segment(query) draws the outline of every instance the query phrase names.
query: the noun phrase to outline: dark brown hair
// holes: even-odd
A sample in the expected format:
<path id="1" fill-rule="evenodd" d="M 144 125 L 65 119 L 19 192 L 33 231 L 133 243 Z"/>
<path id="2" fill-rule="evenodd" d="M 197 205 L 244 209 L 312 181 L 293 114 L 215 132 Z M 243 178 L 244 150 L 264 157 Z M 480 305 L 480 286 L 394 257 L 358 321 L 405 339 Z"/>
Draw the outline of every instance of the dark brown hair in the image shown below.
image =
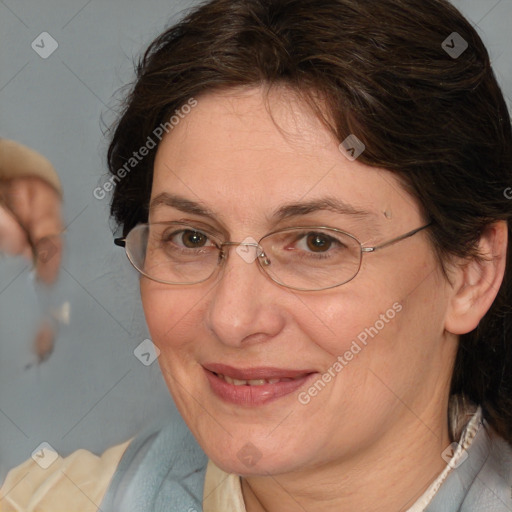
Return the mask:
<path id="1" fill-rule="evenodd" d="M 320 112 L 327 111 L 329 120 L 323 119 L 341 141 L 353 133 L 367 146 L 359 160 L 368 165 L 386 168 L 396 174 L 433 222 L 429 235 L 442 263 L 454 256 L 477 257 L 476 245 L 484 228 L 496 220 L 508 221 L 510 238 L 512 203 L 503 193 L 512 183 L 512 138 L 509 112 L 492 70 L 487 51 L 471 24 L 445 0 L 213 0 L 192 11 L 184 20 L 164 32 L 150 46 L 137 66 L 137 78 L 114 130 L 108 154 L 109 171 L 115 175 L 161 123 L 166 122 L 175 110 L 200 93 L 238 86 L 287 85 Z M 461 394 L 482 406 L 486 420 L 505 438 L 512 442 L 512 335 L 509 308 L 512 280 L 511 261 L 512 249 L 508 245 L 506 278 L 493 305 L 474 331 L 461 336 L 450 392 Z M 110 212 L 126 234 L 135 224 L 147 221 L 155 149 L 115 185 Z M 468 48 L 459 56 L 450 55 L 441 44 L 455 32 L 467 42 Z"/>

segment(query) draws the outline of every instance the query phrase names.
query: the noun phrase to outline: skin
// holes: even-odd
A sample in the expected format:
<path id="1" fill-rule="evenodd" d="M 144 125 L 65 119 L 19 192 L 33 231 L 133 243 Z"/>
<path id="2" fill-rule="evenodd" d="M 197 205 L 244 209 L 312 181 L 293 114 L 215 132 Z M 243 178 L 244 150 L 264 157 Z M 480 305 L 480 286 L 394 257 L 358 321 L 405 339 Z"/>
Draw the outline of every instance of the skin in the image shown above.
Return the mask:
<path id="1" fill-rule="evenodd" d="M 62 255 L 62 241 L 59 235 L 63 229 L 63 223 L 61 211 L 61 196 L 53 187 L 41 179 L 33 177 L 24 177 L 0 182 L 0 251 L 13 255 L 21 255 L 30 261 L 34 261 L 37 275 L 42 282 L 50 284 L 56 280 L 59 271 Z"/>
<path id="2" fill-rule="evenodd" d="M 446 466 L 440 454 L 450 443 L 447 421 L 449 386 L 459 333 L 471 331 L 492 303 L 503 277 L 507 226 L 498 222 L 482 236 L 482 249 L 494 256 L 489 263 L 457 262 L 450 267 L 451 284 L 443 276 L 426 231 L 363 258 L 357 278 L 339 287 L 319 292 L 300 292 L 275 285 L 255 263 L 248 264 L 232 249 L 224 269 L 206 282 L 185 286 L 171 286 L 141 278 L 141 297 L 152 339 L 161 351 L 159 361 L 166 383 L 183 418 L 210 459 L 224 471 L 242 475 L 242 488 L 247 511 L 406 511 Z M 215 212 L 215 218 L 205 218 L 162 205 L 150 210 L 150 222 L 184 219 L 203 222 L 222 231 L 226 240 L 241 241 L 250 236 L 256 239 L 277 228 L 304 224 L 337 227 L 355 235 L 364 245 L 376 245 L 426 224 L 418 206 L 388 171 L 349 161 L 338 149 L 338 142 L 306 106 L 285 88 L 273 88 L 268 98 L 270 117 L 263 90 L 255 88 L 211 93 L 198 97 L 198 105 L 162 140 L 155 161 L 152 198 L 163 192 L 178 194 Z M 359 333 L 376 322 L 396 302 L 403 308 L 307 406 L 298 402 L 296 392 L 259 407 L 238 406 L 225 403 L 211 392 L 201 364 L 219 362 L 236 367 L 269 366 L 325 372 L 350 346 Z M 323 210 L 275 224 L 270 214 L 285 203 L 315 199 L 329 194 L 372 214 L 362 219 Z M 261 457 L 250 467 L 236 454 L 250 442 Z"/>

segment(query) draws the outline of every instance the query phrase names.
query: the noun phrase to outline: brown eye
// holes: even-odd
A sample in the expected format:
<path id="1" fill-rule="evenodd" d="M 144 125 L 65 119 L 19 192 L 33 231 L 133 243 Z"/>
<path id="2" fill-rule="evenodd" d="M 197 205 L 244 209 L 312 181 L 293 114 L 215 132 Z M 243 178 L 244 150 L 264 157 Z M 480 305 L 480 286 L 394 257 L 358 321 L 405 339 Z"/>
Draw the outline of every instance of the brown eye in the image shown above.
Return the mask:
<path id="1" fill-rule="evenodd" d="M 307 236 L 306 242 L 308 249 L 314 252 L 325 252 L 331 247 L 332 243 L 332 239 L 329 237 L 320 233 L 312 233 Z"/>
<path id="2" fill-rule="evenodd" d="M 188 248 L 194 248 L 203 247 L 206 243 L 208 239 L 207 236 L 200 232 L 188 230 L 184 230 L 186 231 L 182 231 L 181 239 L 184 246 Z"/>

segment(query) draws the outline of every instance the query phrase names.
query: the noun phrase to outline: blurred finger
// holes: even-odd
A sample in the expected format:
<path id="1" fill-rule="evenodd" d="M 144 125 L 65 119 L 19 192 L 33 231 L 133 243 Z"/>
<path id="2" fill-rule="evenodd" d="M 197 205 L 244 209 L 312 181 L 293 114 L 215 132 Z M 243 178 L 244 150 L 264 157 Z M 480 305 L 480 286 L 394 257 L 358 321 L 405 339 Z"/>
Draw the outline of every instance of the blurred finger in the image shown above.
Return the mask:
<path id="1" fill-rule="evenodd" d="M 52 283 L 57 278 L 61 262 L 63 245 L 60 234 L 63 229 L 61 213 L 61 200 L 60 195 L 54 188 L 38 178 L 25 178 L 13 181 L 10 193 L 12 207 L 28 232 L 33 246 L 36 258 L 36 274 L 45 283 Z"/>
<path id="2" fill-rule="evenodd" d="M 55 281 L 58 276 L 62 257 L 63 243 L 61 235 L 42 237 L 35 245 L 36 261 L 36 272 L 39 278 L 45 283 L 50 284 Z"/>
<path id="3" fill-rule="evenodd" d="M 4 252 L 13 255 L 21 255 L 27 258 L 29 261 L 32 260 L 32 248 L 24 230 L 12 214 L 7 208 L 0 206 L 0 252 Z"/>

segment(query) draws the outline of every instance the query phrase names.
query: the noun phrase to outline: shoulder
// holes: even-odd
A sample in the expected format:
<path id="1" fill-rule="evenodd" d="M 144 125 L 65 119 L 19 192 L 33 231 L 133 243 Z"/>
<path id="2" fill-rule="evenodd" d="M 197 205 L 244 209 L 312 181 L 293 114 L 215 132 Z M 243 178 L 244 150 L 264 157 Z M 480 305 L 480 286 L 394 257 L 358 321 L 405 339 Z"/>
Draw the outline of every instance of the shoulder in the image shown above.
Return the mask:
<path id="1" fill-rule="evenodd" d="M 475 512 L 484 510 L 490 512 L 508 512 L 512 511 L 512 446 L 499 436 L 491 429 L 485 429 L 489 439 L 487 456 L 484 463 L 475 478 L 463 503 L 462 512 Z"/>
<path id="2" fill-rule="evenodd" d="M 133 439 L 112 447 L 99 456 L 85 450 L 78 450 L 64 458 L 52 452 L 40 452 L 45 464 L 36 463 L 37 455 L 10 471 L 0 489 L 0 511 L 5 512 L 17 512 L 29 510 L 50 510 L 54 512 L 67 512 L 71 510 L 83 512 L 119 512 L 149 510 L 156 512 L 168 510 L 169 503 L 181 510 L 201 509 L 202 495 L 208 459 L 178 414 L 177 413 L 148 428 Z"/>
<path id="3" fill-rule="evenodd" d="M 428 512 L 434 512 L 439 510 L 448 511 L 473 512 L 510 512 L 512 508 L 512 446 L 502 438 L 484 421 L 478 430 L 474 440 L 468 449 L 465 457 L 461 459 L 459 465 L 452 470 L 427 509 Z"/>
<path id="4" fill-rule="evenodd" d="M 32 458 L 23 463 L 9 472 L 0 490 L 0 509 L 5 512 L 28 510 L 51 510 L 55 512 L 74 510 L 82 512 L 96 512 L 114 474 L 118 464 L 130 442 L 130 440 L 107 449 L 100 457 L 91 452 L 81 449 L 64 458 L 49 450 L 43 449 Z"/>

